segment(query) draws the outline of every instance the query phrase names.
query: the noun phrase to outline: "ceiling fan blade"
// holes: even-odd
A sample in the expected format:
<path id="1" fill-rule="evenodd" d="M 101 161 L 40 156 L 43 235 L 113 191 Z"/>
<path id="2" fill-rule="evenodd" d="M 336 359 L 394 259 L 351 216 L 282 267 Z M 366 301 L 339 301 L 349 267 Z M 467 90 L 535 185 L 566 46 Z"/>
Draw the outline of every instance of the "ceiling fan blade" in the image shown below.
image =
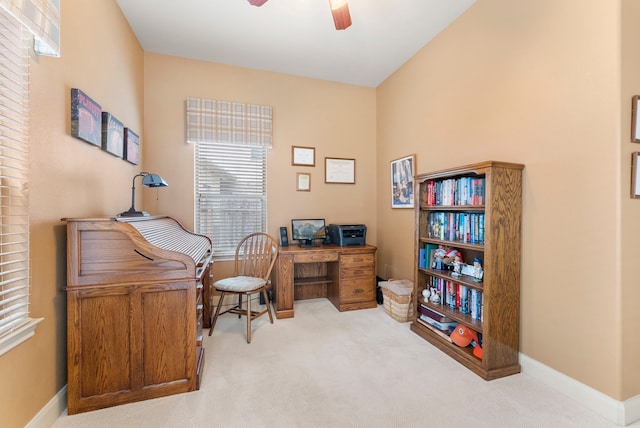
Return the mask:
<path id="1" fill-rule="evenodd" d="M 248 1 L 251 5 L 259 7 L 260 6 L 261 6 L 269 0 L 248 0 Z"/>
<path id="2" fill-rule="evenodd" d="M 352 23 L 347 0 L 329 0 L 331 11 L 333 18 L 336 30 L 343 30 L 349 27 Z"/>

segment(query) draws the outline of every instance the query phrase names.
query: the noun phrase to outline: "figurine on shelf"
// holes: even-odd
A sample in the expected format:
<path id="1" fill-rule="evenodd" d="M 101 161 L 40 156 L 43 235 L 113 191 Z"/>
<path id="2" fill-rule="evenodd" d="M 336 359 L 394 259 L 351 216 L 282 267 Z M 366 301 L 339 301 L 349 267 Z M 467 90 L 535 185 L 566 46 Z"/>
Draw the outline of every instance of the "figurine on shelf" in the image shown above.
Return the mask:
<path id="1" fill-rule="evenodd" d="M 426 288 L 422 291 L 422 295 L 425 302 L 428 302 L 429 300 L 430 294 L 431 294 L 428 288 Z"/>
<path id="2" fill-rule="evenodd" d="M 445 248 L 441 245 L 434 252 L 434 259 L 433 263 L 432 268 L 438 270 L 443 270 L 445 269 L 445 265 L 444 258 L 445 258 L 446 252 Z"/>
<path id="3" fill-rule="evenodd" d="M 452 276 L 457 277 L 461 276 L 461 272 L 463 263 L 462 257 L 460 253 L 457 253 L 454 259 L 453 264 L 453 270 L 451 274 Z"/>
<path id="4" fill-rule="evenodd" d="M 444 263 L 447 265 L 452 266 L 456 256 L 460 253 L 458 250 L 454 248 L 445 248 L 445 250 Z"/>
<path id="5" fill-rule="evenodd" d="M 482 261 L 480 258 L 474 258 L 474 265 L 473 263 L 474 270 L 473 275 L 475 283 L 476 282 L 481 282 L 483 278 L 483 274 Z"/>
<path id="6" fill-rule="evenodd" d="M 437 294 L 437 290 L 435 287 L 431 287 L 429 301 L 434 304 L 439 304 L 440 302 L 440 297 L 438 293 Z"/>

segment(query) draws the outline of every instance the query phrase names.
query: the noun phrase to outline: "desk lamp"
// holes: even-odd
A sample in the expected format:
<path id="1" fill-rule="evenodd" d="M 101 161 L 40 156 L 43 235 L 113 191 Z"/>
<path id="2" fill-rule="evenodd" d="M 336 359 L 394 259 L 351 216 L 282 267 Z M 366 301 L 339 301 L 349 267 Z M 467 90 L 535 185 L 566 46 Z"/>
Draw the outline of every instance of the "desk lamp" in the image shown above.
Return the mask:
<path id="1" fill-rule="evenodd" d="M 142 211 L 137 211 L 135 208 L 135 179 L 140 176 L 143 177 L 142 184 L 149 187 L 165 187 L 169 185 L 163 178 L 156 174 L 145 172 L 141 172 L 134 176 L 132 182 L 132 202 L 131 206 L 128 211 L 123 212 L 118 215 L 121 217 L 128 217 L 149 216 L 149 213 Z"/>

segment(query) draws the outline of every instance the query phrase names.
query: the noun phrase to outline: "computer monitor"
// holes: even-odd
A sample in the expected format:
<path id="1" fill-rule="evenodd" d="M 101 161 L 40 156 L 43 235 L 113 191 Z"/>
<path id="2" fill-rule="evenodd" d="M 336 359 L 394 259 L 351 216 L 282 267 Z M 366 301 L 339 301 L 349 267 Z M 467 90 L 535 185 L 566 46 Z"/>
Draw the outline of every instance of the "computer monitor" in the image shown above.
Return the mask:
<path id="1" fill-rule="evenodd" d="M 314 242 L 314 240 L 324 240 L 326 237 L 325 219 L 291 219 L 292 239 L 298 241 L 300 247 L 316 246 L 320 244 Z"/>

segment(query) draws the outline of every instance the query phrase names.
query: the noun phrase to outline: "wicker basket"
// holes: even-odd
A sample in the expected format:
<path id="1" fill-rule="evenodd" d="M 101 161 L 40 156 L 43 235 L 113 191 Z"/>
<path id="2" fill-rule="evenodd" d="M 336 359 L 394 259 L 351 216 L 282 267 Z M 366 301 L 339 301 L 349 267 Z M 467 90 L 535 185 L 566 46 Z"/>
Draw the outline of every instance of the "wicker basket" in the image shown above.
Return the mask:
<path id="1" fill-rule="evenodd" d="M 392 280 L 379 283 L 382 291 L 384 308 L 386 313 L 398 322 L 407 322 L 411 320 L 414 314 L 413 297 L 413 285 L 412 281 L 404 280 Z"/>

